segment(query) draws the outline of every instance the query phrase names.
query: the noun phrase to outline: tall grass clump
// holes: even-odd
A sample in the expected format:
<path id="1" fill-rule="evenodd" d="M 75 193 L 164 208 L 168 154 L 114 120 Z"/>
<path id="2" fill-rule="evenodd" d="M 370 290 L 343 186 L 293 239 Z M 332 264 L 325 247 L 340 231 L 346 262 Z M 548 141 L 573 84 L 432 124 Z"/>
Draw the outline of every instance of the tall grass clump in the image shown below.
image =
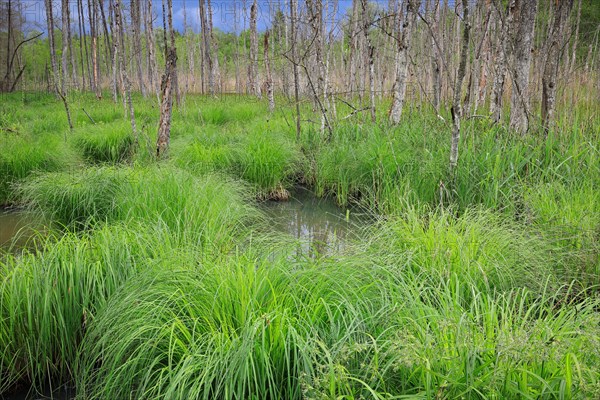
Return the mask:
<path id="1" fill-rule="evenodd" d="M 3 149 L 0 153 L 0 205 L 18 202 L 17 193 L 15 189 L 16 185 L 23 181 L 36 171 L 55 171 L 60 169 L 69 163 L 70 156 L 59 139 L 47 136 L 38 140 L 36 140 L 28 136 L 14 136 L 7 134 L 0 134 L 0 147 Z"/>
<path id="2" fill-rule="evenodd" d="M 261 213 L 247 201 L 251 198 L 248 190 L 241 182 L 230 179 L 222 175 L 208 175 L 196 177 L 188 172 L 171 166 L 142 169 L 132 171 L 125 182 L 117 199 L 114 217 L 119 220 L 136 220 L 151 223 L 158 221 L 166 225 L 174 234 L 179 235 L 187 241 L 210 246 L 223 250 L 232 247 L 238 240 L 242 240 L 254 223 L 261 222 Z"/>
<path id="3" fill-rule="evenodd" d="M 178 242 L 173 239 L 173 233 L 164 226 L 149 227 L 139 221 L 106 226 L 83 234 L 52 235 L 40 242 L 36 252 L 25 252 L 20 255 L 8 255 L 0 261 L 0 388 L 1 393 L 18 383 L 32 384 L 34 388 L 42 389 L 47 382 L 72 382 L 79 345 L 98 310 L 102 309 L 115 291 L 140 271 L 153 268 L 158 264 L 163 272 L 189 258 L 198 258 L 195 247 L 181 249 Z"/>
<path id="4" fill-rule="evenodd" d="M 545 287 L 556 288 L 558 284 L 551 252 L 551 244 L 539 237 L 535 231 L 523 225 L 506 219 L 499 214 L 484 210 L 470 209 L 457 218 L 452 212 L 442 211 L 434 211 L 423 215 L 417 212 L 407 212 L 401 217 L 393 217 L 376 225 L 367 251 L 380 255 L 384 263 L 395 266 L 400 274 L 408 276 L 421 287 L 432 288 L 441 287 L 450 282 L 458 282 L 467 283 L 483 293 L 503 292 L 516 287 L 527 288 L 533 292 L 538 292 Z M 456 284 L 456 288 L 467 288 L 467 292 L 461 293 L 462 298 L 471 299 L 470 286 Z"/>
<path id="5" fill-rule="evenodd" d="M 303 156 L 295 144 L 279 132 L 255 129 L 249 132 L 239 146 L 234 149 L 235 153 L 234 160 L 236 172 L 245 180 L 252 184 L 258 191 L 259 197 L 274 198 L 288 198 L 287 189 L 293 184 L 294 180 L 303 173 Z"/>
<path id="6" fill-rule="evenodd" d="M 596 300 L 584 301 L 580 304 L 564 303 L 563 290 L 558 294 L 511 289 L 502 293 L 482 292 L 469 279 L 432 287 L 420 284 L 414 276 L 373 260 L 370 256 L 324 260 L 314 263 L 258 259 L 248 252 L 221 263 L 185 267 L 178 272 L 145 274 L 120 289 L 93 322 L 83 343 L 77 371 L 79 392 L 86 398 L 247 398 L 388 398 L 402 395 L 429 398 L 479 398 L 483 395 L 500 398 L 518 398 L 524 395 L 540 398 L 564 398 L 594 396 L 599 388 L 597 336 L 599 317 Z M 464 286 L 464 290 L 454 290 L 455 285 Z"/>
<path id="7" fill-rule="evenodd" d="M 246 123 L 259 116 L 261 107 L 253 101 L 244 102 L 234 101 L 234 99 L 229 99 L 225 98 L 217 103 L 202 103 L 197 106 L 198 113 L 192 117 L 198 122 L 206 124 L 223 125 L 230 123 Z"/>
<path id="8" fill-rule="evenodd" d="M 41 174 L 22 183 L 19 189 L 22 201 L 39 214 L 45 219 L 66 227 L 79 229 L 88 227 L 94 222 L 105 221 L 111 218 L 115 212 L 117 198 L 127 178 L 124 170 L 111 167 L 103 167 L 99 168 L 88 168 L 76 171 Z"/>
<path id="9" fill-rule="evenodd" d="M 527 217 L 540 234 L 553 244 L 555 256 L 561 260 L 559 272 L 564 275 L 565 279 L 576 279 L 585 287 L 596 286 L 600 284 L 600 198 L 598 194 L 599 186 L 589 181 L 581 184 L 576 183 L 566 184 L 558 182 L 538 184 L 527 189 L 524 198 L 526 207 Z"/>
<path id="10" fill-rule="evenodd" d="M 214 140 L 214 137 L 201 136 L 203 137 L 173 143 L 173 147 L 172 152 L 175 165 L 198 175 L 216 171 L 226 173 L 232 171 L 233 157 L 233 145 L 224 140 Z"/>
<path id="11" fill-rule="evenodd" d="M 275 260 L 257 259 L 249 252 L 217 265 L 203 265 L 174 274 L 153 274 L 131 284 L 119 292 L 96 320 L 82 349 L 78 388 L 89 398 L 119 398 L 125 395 L 137 398 L 302 398 L 305 383 L 315 374 L 315 362 L 324 361 L 322 345 L 359 335 L 363 321 L 355 319 L 361 309 L 366 316 L 373 310 L 368 301 L 362 302 L 360 296 L 369 293 L 368 272 L 352 268 L 346 270 L 333 266 L 304 270 L 284 267 L 283 257 Z M 117 342 L 109 337 L 120 337 Z M 98 357 L 103 354 L 101 364 Z"/>
<path id="12" fill-rule="evenodd" d="M 144 221 L 150 224 L 164 224 L 178 237 L 186 237 L 199 243 L 214 245 L 231 246 L 234 237 L 239 237 L 246 232 L 252 221 L 260 221 L 260 212 L 244 202 L 250 195 L 242 183 L 232 181 L 222 176 L 210 175 L 197 177 L 185 171 L 169 165 L 144 168 L 91 167 L 78 171 L 40 175 L 20 186 L 24 202 L 48 220 L 71 229 L 88 229 L 100 222 L 123 221 Z"/>
<path id="13" fill-rule="evenodd" d="M 391 131 L 384 127 L 353 125 L 344 124 L 337 129 L 332 144 L 323 144 L 316 153 L 314 179 L 318 195 L 333 194 L 339 204 L 345 205 L 349 202 L 360 202 L 371 208 L 384 212 L 393 212 L 398 205 L 396 195 L 429 205 L 439 199 L 439 184 L 446 174 L 445 164 L 442 160 L 443 147 L 435 135 L 427 142 L 421 135 L 423 130 L 429 130 L 436 123 L 429 121 L 413 121 L 414 124 L 400 126 Z"/>
<path id="14" fill-rule="evenodd" d="M 85 160 L 96 163 L 114 163 L 123 162 L 129 160 L 134 150 L 134 140 L 130 125 L 125 121 L 120 121 L 109 124 L 102 124 L 86 126 L 80 129 L 74 136 L 72 140 L 77 150 L 81 152 Z"/>

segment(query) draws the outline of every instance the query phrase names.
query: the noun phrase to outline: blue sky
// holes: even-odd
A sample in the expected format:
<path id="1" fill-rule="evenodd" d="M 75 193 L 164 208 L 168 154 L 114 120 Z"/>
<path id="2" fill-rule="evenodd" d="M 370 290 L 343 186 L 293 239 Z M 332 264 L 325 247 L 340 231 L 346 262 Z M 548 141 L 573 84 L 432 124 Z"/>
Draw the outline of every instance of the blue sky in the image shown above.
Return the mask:
<path id="1" fill-rule="evenodd" d="M 237 15 L 237 25 L 239 30 L 244 29 L 244 14 L 246 15 L 245 22 L 248 29 L 249 11 L 252 0 L 212 0 L 213 16 L 213 23 L 215 27 L 224 31 L 233 31 L 236 24 L 234 16 Z M 183 32 L 184 20 L 184 4 L 187 18 L 187 23 L 194 31 L 199 32 L 199 9 L 198 0 L 173 0 L 173 10 L 174 26 L 178 31 Z M 24 10 L 27 30 L 46 30 L 45 6 L 43 0 L 21 0 Z M 259 0 L 258 29 L 262 31 L 271 25 L 272 18 L 277 8 L 283 8 L 287 14 L 289 7 L 289 0 Z M 155 21 L 155 26 L 162 26 L 162 0 L 153 0 L 154 15 L 158 17 Z M 337 18 L 343 16 L 352 4 L 352 0 L 339 0 Z M 74 29 L 78 29 L 77 24 L 77 0 L 70 0 L 71 14 L 74 25 Z M 60 21 L 60 0 L 54 0 L 54 12 L 57 22 Z M 84 7 L 87 21 L 87 0 L 83 0 Z M 129 10 L 128 0 L 123 0 L 125 10 Z M 387 6 L 389 0 L 376 0 L 380 2 Z M 107 12 L 108 0 L 104 0 Z M 301 6 L 304 0 L 299 0 Z"/>

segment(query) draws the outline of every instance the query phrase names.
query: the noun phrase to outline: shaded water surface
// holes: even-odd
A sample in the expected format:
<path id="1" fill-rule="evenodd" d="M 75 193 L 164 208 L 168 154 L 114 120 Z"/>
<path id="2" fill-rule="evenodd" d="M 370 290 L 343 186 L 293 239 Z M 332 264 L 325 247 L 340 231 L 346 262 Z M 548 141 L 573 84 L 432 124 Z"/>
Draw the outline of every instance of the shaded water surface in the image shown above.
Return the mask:
<path id="1" fill-rule="evenodd" d="M 360 234 L 360 228 L 366 226 L 373 217 L 356 209 L 343 209 L 337 206 L 333 200 L 318 198 L 310 190 L 303 188 L 297 188 L 291 192 L 291 198 L 287 201 L 268 201 L 262 204 L 265 211 L 271 222 L 274 230 L 288 234 L 298 240 L 302 253 L 312 255 L 325 254 L 344 249 L 348 244 L 350 240 L 358 238 Z"/>
<path id="2" fill-rule="evenodd" d="M 15 249 L 19 249 L 25 246 L 28 240 L 33 236 L 37 229 L 41 229 L 41 224 L 37 223 L 31 214 L 25 211 L 17 209 L 0 209 L 0 247 L 6 249 L 11 247 Z"/>

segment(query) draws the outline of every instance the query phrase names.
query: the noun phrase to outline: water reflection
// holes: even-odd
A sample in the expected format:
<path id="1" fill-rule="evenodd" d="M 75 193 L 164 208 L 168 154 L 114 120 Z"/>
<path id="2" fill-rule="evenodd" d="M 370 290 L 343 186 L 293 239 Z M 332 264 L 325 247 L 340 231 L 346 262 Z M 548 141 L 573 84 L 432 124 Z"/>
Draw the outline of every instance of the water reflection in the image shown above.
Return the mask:
<path id="1" fill-rule="evenodd" d="M 290 200 L 281 202 L 269 201 L 262 204 L 275 230 L 291 235 L 298 240 L 298 254 L 307 255 L 313 257 L 343 250 L 348 244 L 350 240 L 357 237 L 361 227 L 368 223 L 369 217 L 355 209 L 343 209 L 339 207 L 330 199 L 317 198 L 311 191 L 303 188 L 298 188 L 293 191 Z"/>

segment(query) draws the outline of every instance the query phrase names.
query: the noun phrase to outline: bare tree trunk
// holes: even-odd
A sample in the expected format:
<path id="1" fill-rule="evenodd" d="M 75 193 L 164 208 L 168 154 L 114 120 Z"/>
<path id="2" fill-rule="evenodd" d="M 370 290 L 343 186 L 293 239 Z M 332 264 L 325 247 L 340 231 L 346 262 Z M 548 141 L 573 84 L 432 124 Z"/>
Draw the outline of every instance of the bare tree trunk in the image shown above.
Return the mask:
<path id="1" fill-rule="evenodd" d="M 218 88 L 218 92 L 222 92 L 220 71 L 218 55 L 218 44 L 214 37 L 213 30 L 213 24 L 212 11 L 211 0 L 207 0 L 208 18 L 208 23 L 210 42 L 211 43 L 210 50 L 212 53 L 211 61 L 212 59 L 212 74 L 215 84 Z"/>
<path id="2" fill-rule="evenodd" d="M 300 139 L 301 128 L 300 121 L 301 116 L 300 115 L 299 92 L 299 84 L 297 44 L 296 42 L 297 38 L 296 26 L 297 12 L 298 5 L 297 0 L 290 0 L 290 8 L 291 30 L 292 56 L 293 60 L 294 90 L 296 113 L 296 138 L 298 142 Z"/>
<path id="3" fill-rule="evenodd" d="M 532 47 L 538 0 L 517 0 L 518 5 L 519 22 L 515 38 L 514 47 L 513 89 L 511 99 L 511 108 L 510 127 L 523 135 L 529 129 L 529 81 Z"/>
<path id="4" fill-rule="evenodd" d="M 239 36 L 237 21 L 237 7 L 234 3 L 234 10 L 233 8 L 234 16 L 234 29 L 236 37 L 235 39 L 236 43 L 235 58 L 234 62 L 235 66 L 235 85 L 237 94 L 242 94 L 242 88 L 240 76 L 239 56 L 240 52 L 239 40 Z"/>
<path id="5" fill-rule="evenodd" d="M 168 0 L 168 6 L 169 24 L 171 35 L 171 44 L 167 50 L 165 69 L 165 73 L 162 78 L 161 85 L 161 98 L 160 117 L 156 153 L 157 158 L 162 158 L 167 157 L 170 140 L 170 134 L 172 110 L 172 95 L 174 78 L 177 72 L 176 67 L 177 58 L 172 21 L 172 0 Z M 163 21 L 165 18 L 165 10 L 163 6 Z M 167 46 L 166 41 L 164 46 Z"/>
<path id="6" fill-rule="evenodd" d="M 466 97 L 464 101 L 463 108 L 464 112 L 470 114 L 477 111 L 479 103 L 479 87 L 481 70 L 486 68 L 482 61 L 482 57 L 485 53 L 484 49 L 488 36 L 488 32 L 491 16 L 491 11 L 489 1 L 484 2 L 482 1 L 476 4 L 474 18 L 474 25 L 482 27 L 479 31 L 480 35 L 476 35 L 477 31 L 472 35 L 476 44 L 472 66 L 470 69 L 469 80 Z"/>
<path id="7" fill-rule="evenodd" d="M 66 83 L 68 80 L 68 42 L 69 20 L 69 7 L 68 0 L 62 0 L 61 14 L 62 24 L 62 73 L 61 90 L 63 94 L 66 92 Z"/>
<path id="8" fill-rule="evenodd" d="M 92 90 L 95 91 L 97 99 L 101 99 L 102 97 L 98 60 L 98 23 L 98 3 L 96 0 L 88 1 L 88 15 L 90 23 L 91 47 L 92 69 Z"/>
<path id="9" fill-rule="evenodd" d="M 156 94 L 158 100 L 160 101 L 158 84 L 156 75 L 157 71 L 157 64 L 155 52 L 155 41 L 152 21 L 153 17 L 152 4 L 152 0 L 143 0 L 146 6 L 144 23 L 145 27 L 145 34 L 147 51 L 148 65 L 148 72 L 149 86 Z"/>
<path id="10" fill-rule="evenodd" d="M 172 109 L 172 79 L 175 71 L 174 66 L 176 66 L 177 58 L 175 47 L 170 47 L 168 50 L 165 69 L 165 73 L 162 78 L 161 87 L 161 97 L 160 116 L 158 134 L 156 149 L 156 154 L 157 158 L 162 158 L 167 157 L 170 140 L 170 136 Z"/>
<path id="11" fill-rule="evenodd" d="M 269 31 L 266 31 L 264 37 L 264 56 L 266 79 L 266 91 L 269 104 L 269 111 L 272 113 L 274 110 L 275 106 L 273 88 L 273 82 L 271 74 L 271 68 L 269 54 Z"/>
<path id="12" fill-rule="evenodd" d="M 369 89 L 370 109 L 371 119 L 374 124 L 376 121 L 375 94 L 375 77 L 374 54 L 375 48 L 370 37 L 369 33 L 371 22 L 368 9 L 368 4 L 367 0 L 361 0 L 361 5 L 363 21 L 363 32 L 367 53 L 367 60 L 369 68 Z"/>
<path id="13" fill-rule="evenodd" d="M 168 14 L 167 12 L 168 29 L 170 37 L 171 46 L 171 50 L 175 55 L 176 60 L 176 52 L 175 33 L 173 24 L 172 13 L 172 0 L 168 0 Z M 181 101 L 179 88 L 178 85 L 178 76 L 177 71 L 176 62 L 173 62 L 171 68 L 171 75 L 172 89 L 175 94 L 176 104 L 179 105 Z M 169 57 L 169 52 L 167 50 L 166 59 Z M 165 40 L 165 47 L 167 46 L 167 42 Z"/>
<path id="14" fill-rule="evenodd" d="M 258 7 L 257 0 L 254 0 L 250 10 L 250 46 L 248 76 L 248 80 L 250 93 L 261 99 L 261 93 L 258 75 L 258 48 L 257 25 Z"/>
<path id="15" fill-rule="evenodd" d="M 76 89 L 79 89 L 79 84 L 77 74 L 77 68 L 75 58 L 75 53 L 73 50 L 71 25 L 70 14 L 70 10 L 67 6 L 67 13 L 68 17 L 67 24 L 68 27 L 67 32 L 67 40 L 69 52 L 69 62 L 73 84 Z"/>
<path id="16" fill-rule="evenodd" d="M 58 71 L 54 37 L 54 21 L 52 5 L 52 0 L 45 0 L 48 32 L 52 69 L 52 78 L 54 90 L 61 99 L 63 103 L 67 117 L 68 124 L 71 130 L 73 129 L 69 105 L 66 99 L 66 94 L 62 89 L 62 85 L 60 81 L 60 75 Z"/>
<path id="17" fill-rule="evenodd" d="M 396 78 L 394 88 L 394 94 L 390 111 L 390 122 L 397 125 L 400 121 L 406 92 L 407 76 L 409 60 L 409 53 L 412 31 L 416 21 L 416 17 L 420 6 L 420 0 L 407 0 L 406 5 L 406 11 L 402 27 L 402 32 L 397 40 L 396 65 Z"/>
<path id="18" fill-rule="evenodd" d="M 142 56 L 141 37 L 140 33 L 141 29 L 141 10 L 139 0 L 131 0 L 130 4 L 131 8 L 132 27 L 133 45 L 133 50 L 136 61 L 138 81 L 139 88 L 141 93 L 143 97 L 146 97 L 146 89 L 144 83 L 142 67 L 143 63 L 142 60 Z"/>
<path id="19" fill-rule="evenodd" d="M 542 79 L 542 103 L 541 108 L 542 122 L 542 126 L 546 132 L 551 128 L 554 113 L 556 98 L 557 81 L 560 59 L 563 53 L 564 35 L 570 12 L 573 4 L 573 0 L 566 0 L 558 3 L 555 9 L 553 25 L 548 34 L 547 40 L 550 42 Z M 568 55 L 567 57 L 567 65 L 568 63 Z"/>
<path id="20" fill-rule="evenodd" d="M 436 113 L 439 114 L 440 110 L 441 94 L 442 85 L 441 76 L 441 71 L 442 63 L 441 58 L 444 54 L 440 54 L 440 51 L 433 51 L 431 58 L 432 79 L 433 105 Z M 432 31 L 431 44 L 432 48 L 436 48 L 436 40 L 433 35 L 436 35 L 439 39 L 439 27 L 438 23 L 439 17 L 439 0 L 435 0 L 435 5 L 432 14 Z"/>
<path id="21" fill-rule="evenodd" d="M 330 74 L 331 58 L 333 57 L 334 47 L 334 33 L 336 20 L 335 16 L 337 13 L 338 7 L 337 0 L 334 0 L 333 6 L 333 10 L 331 14 L 331 19 L 330 23 L 331 25 L 328 35 L 328 48 L 326 56 L 325 70 L 323 91 L 323 95 L 327 110 L 329 111 L 331 108 L 331 114 L 335 120 L 336 114 L 335 99 L 330 94 Z"/>
<path id="22" fill-rule="evenodd" d="M 115 48 L 116 52 L 119 54 L 120 58 L 119 68 L 123 83 L 127 106 L 128 107 L 134 142 L 137 143 L 138 137 L 132 100 L 131 95 L 131 84 L 127 74 L 125 55 L 124 49 L 125 45 L 124 37 L 125 37 L 122 14 L 121 11 L 121 0 L 114 0 L 113 8 L 116 32 L 117 36 L 113 39 L 116 43 Z"/>
<path id="23" fill-rule="evenodd" d="M 203 60 L 206 60 L 203 63 L 204 67 L 203 72 L 205 79 L 207 78 L 208 93 L 212 95 L 215 94 L 215 88 L 213 64 L 211 49 L 211 39 L 207 19 L 207 13 L 205 0 L 199 0 L 199 5 L 200 19 L 203 42 Z"/>
<path id="24" fill-rule="evenodd" d="M 118 91 L 120 79 L 119 64 L 118 60 L 119 54 L 119 36 L 118 29 L 115 24 L 114 7 L 115 9 L 114 0 L 110 0 L 109 7 L 109 11 L 112 16 L 110 20 L 113 46 L 113 50 L 111 55 L 112 75 L 112 79 L 113 99 L 114 103 L 118 103 Z"/>
<path id="25" fill-rule="evenodd" d="M 80 54 L 81 70 L 82 84 L 82 88 L 84 91 L 86 87 L 85 70 L 85 66 L 87 62 L 88 77 L 90 81 L 90 89 L 94 90 L 93 89 L 92 80 L 90 72 L 89 61 L 87 46 L 86 35 L 84 35 L 83 27 L 84 23 L 84 12 L 83 7 L 82 0 L 77 0 L 78 22 L 79 37 L 80 47 Z M 90 19 L 90 30 L 91 28 L 92 22 Z M 85 52 L 85 58 L 84 55 L 84 50 Z"/>
<path id="26" fill-rule="evenodd" d="M 458 159 L 458 150 L 460 138 L 460 120 L 462 116 L 462 108 L 461 104 L 462 90 L 462 85 L 466 72 L 466 66 L 469 49 L 470 23 L 469 20 L 469 0 L 462 0 L 463 15 L 462 19 L 464 24 L 459 64 L 455 85 L 453 99 L 453 105 L 451 111 L 453 123 L 450 157 L 450 169 L 453 170 L 456 168 Z"/>
<path id="27" fill-rule="evenodd" d="M 507 66 L 509 50 L 509 34 L 512 24 L 514 4 L 515 0 L 510 0 L 507 10 L 506 15 L 503 15 L 499 5 L 495 5 L 493 15 L 496 19 L 496 31 L 499 31 L 496 51 L 494 79 L 491 97 L 490 112 L 492 116 L 492 120 L 496 122 L 500 121 L 502 117 L 503 99 L 504 88 L 507 70 Z"/>
<path id="28" fill-rule="evenodd" d="M 353 0 L 352 5 L 352 10 L 350 26 L 350 33 L 349 42 L 350 52 L 348 62 L 349 66 L 348 85 L 348 90 L 351 96 L 358 90 L 357 79 L 357 73 L 359 69 L 358 56 L 359 51 L 358 46 L 359 46 L 358 39 L 359 30 L 358 23 L 358 4 L 357 0 Z"/>
<path id="29" fill-rule="evenodd" d="M 320 101 L 319 96 L 323 94 L 324 78 L 323 47 L 324 43 L 323 32 L 323 4 L 321 0 L 307 0 L 306 4 L 311 32 L 311 37 L 310 42 L 313 51 L 310 58 L 309 68 L 308 70 L 311 76 L 307 78 L 312 80 L 312 76 L 316 77 L 316 84 L 313 93 L 313 100 L 315 108 L 320 108 L 319 103 Z M 322 112 L 321 119 L 321 125 L 320 132 L 324 133 L 326 122 L 326 117 Z"/>
<path id="30" fill-rule="evenodd" d="M 99 9 L 103 28 L 104 29 L 105 49 L 106 55 L 105 59 L 107 71 L 111 69 L 111 64 L 113 47 L 110 42 L 110 35 L 104 10 L 104 1 L 94 1 L 95 4 L 97 4 Z M 112 5 L 109 5 L 110 9 L 112 9 Z M 111 28 L 113 28 L 112 24 L 111 20 Z"/>

